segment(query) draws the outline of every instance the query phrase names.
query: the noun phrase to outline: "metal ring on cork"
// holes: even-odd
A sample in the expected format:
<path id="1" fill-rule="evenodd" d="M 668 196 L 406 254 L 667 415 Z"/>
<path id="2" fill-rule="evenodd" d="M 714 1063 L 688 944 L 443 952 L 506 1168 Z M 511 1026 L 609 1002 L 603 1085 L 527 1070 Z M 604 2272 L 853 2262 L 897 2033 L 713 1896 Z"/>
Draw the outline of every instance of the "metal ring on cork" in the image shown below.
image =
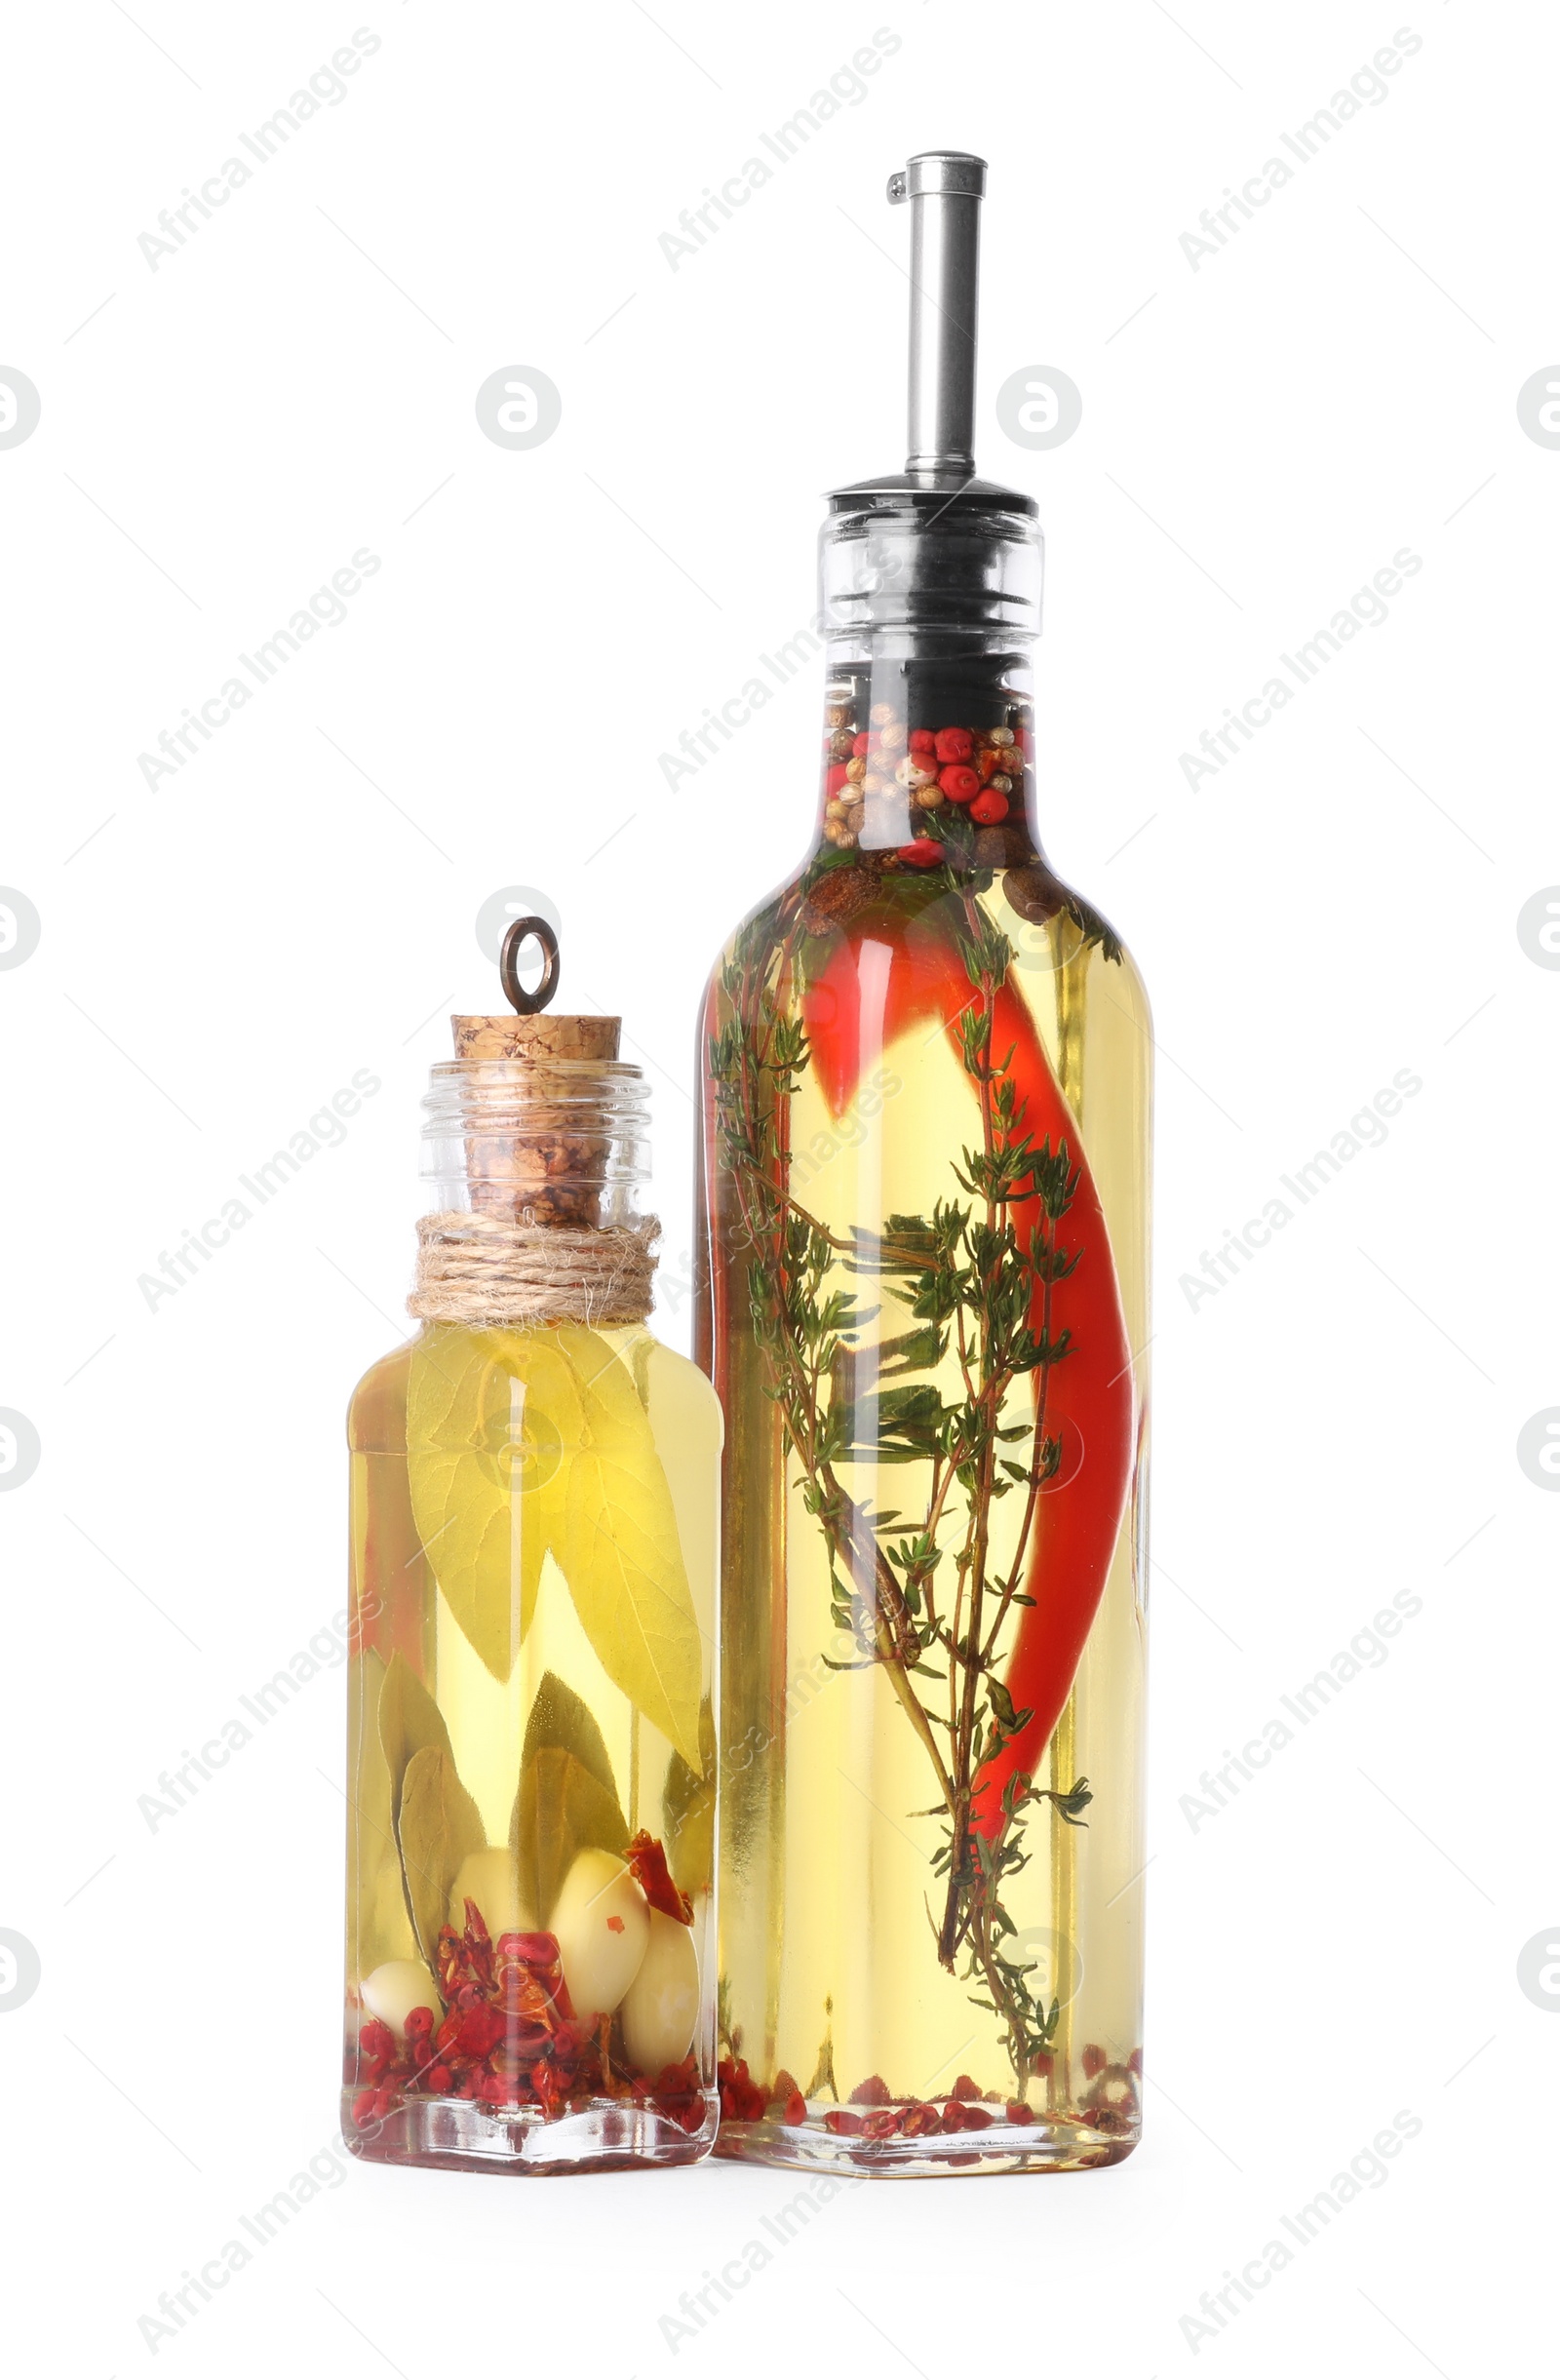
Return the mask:
<path id="1" fill-rule="evenodd" d="M 547 920 L 535 915 L 514 919 L 505 932 L 500 950 L 499 968 L 502 989 L 512 1007 L 523 1016 L 534 1015 L 546 1008 L 556 992 L 560 970 L 559 948 L 556 934 Z M 519 953 L 525 944 L 533 939 L 541 946 L 543 960 L 542 976 L 534 991 L 526 992 L 519 981 Z"/>

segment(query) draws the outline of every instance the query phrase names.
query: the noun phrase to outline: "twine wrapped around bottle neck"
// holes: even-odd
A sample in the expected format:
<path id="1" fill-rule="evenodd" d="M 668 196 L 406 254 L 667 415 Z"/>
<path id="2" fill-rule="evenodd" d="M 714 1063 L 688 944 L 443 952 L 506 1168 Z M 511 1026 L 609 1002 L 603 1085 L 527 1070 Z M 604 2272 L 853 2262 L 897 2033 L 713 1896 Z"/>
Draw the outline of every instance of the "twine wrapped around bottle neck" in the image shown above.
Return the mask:
<path id="1" fill-rule="evenodd" d="M 435 1068 L 427 1107 L 425 1176 L 435 1184 L 436 1209 L 419 1220 L 417 1280 L 407 1310 L 419 1320 L 482 1327 L 571 1321 L 607 1329 L 644 1323 L 650 1310 L 659 1223 L 636 1212 L 637 1188 L 643 1179 L 645 1088 L 640 1070 L 617 1061 L 618 1019 L 541 1015 L 453 1018 L 456 1060 Z"/>
<path id="2" fill-rule="evenodd" d="M 486 1213 L 456 1211 L 428 1215 L 418 1221 L 417 1285 L 408 1301 L 408 1311 L 419 1319 L 485 1327 L 532 1322 L 574 1321 L 601 1328 L 644 1323 L 651 1308 L 659 1222 L 650 1216 L 630 1224 L 575 1229 L 561 1226 L 523 1224 Z"/>

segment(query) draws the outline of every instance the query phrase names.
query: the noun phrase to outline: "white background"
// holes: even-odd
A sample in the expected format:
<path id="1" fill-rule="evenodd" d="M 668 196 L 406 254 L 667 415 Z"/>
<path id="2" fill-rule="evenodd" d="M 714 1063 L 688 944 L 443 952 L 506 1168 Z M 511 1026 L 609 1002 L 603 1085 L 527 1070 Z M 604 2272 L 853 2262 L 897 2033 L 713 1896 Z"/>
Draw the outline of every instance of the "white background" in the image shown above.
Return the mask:
<path id="1" fill-rule="evenodd" d="M 1540 8 L 1416 0 L 1417 54 L 1288 185 L 1194 271 L 1180 240 L 1393 38 L 1403 20 L 1375 6 L 969 5 L 528 8 L 377 0 L 378 52 L 272 161 L 153 271 L 137 243 L 352 35 L 351 10 L 69 0 L 9 18 L 0 137 L 9 276 L 0 356 L 42 392 L 39 428 L 1 456 L 5 820 L 0 874 L 41 916 L 36 955 L 3 973 L 8 1285 L 0 1399 L 39 1431 L 37 1471 L 4 1496 L 3 1924 L 37 1948 L 39 1988 L 1 2014 L 12 2360 L 53 2374 L 342 2372 L 981 2371 L 1476 2374 L 1516 2366 L 1548 2242 L 1556 2009 L 1518 1988 L 1519 1953 L 1559 1920 L 1551 1816 L 1554 1504 L 1517 1463 L 1518 1429 L 1558 1401 L 1551 1221 L 1554 974 L 1519 945 L 1518 911 L 1558 878 L 1551 722 L 1560 457 L 1522 433 L 1516 391 L 1558 356 L 1552 155 L 1560 26 Z M 1050 549 L 1039 720 L 1048 847 L 1131 941 L 1155 999 L 1159 1071 L 1149 2096 L 1142 2151 L 1102 2176 L 854 2189 L 689 2338 L 660 2326 L 796 2188 L 759 2169 L 520 2184 L 335 2164 L 343 1694 L 330 1667 L 181 1811 L 150 1828 L 137 1804 L 342 1606 L 345 1396 L 397 1336 L 410 1264 L 418 1100 L 451 1008 L 493 1004 L 474 915 L 499 886 L 541 889 L 563 916 L 566 1002 L 621 1010 L 655 1085 L 657 1191 L 673 1286 L 687 1249 L 694 1000 L 719 940 L 804 849 L 815 785 L 817 673 L 797 680 L 675 796 L 656 761 L 809 616 L 820 489 L 901 462 L 906 216 L 883 204 L 886 173 L 932 144 L 989 157 L 980 463 L 1038 495 Z M 346 1133 L 155 1311 L 137 1283 L 361 1068 L 382 1082 Z M 657 243 L 884 24 L 901 43 L 852 104 L 676 271 Z M 1192 790 L 1179 761 L 1405 546 L 1424 568 L 1234 760 Z M 283 672 L 154 790 L 136 762 L 364 546 L 383 566 Z M 1424 1090 L 1232 1282 L 1193 1306 L 1180 1282 L 1404 1068 Z M 1212 1817 L 1184 1804 L 1400 1590 L 1424 1606 L 1377 1661 Z M 1422 2128 L 1268 2286 L 1198 2336 L 1184 2322 L 1404 2110 Z M 137 2325 L 315 2156 L 332 2182 L 173 2337 Z M 539 367 L 564 396 L 558 434 L 516 453 L 480 434 L 474 392 L 503 366 Z M 996 427 L 996 387 L 1042 364 L 1079 384 L 1082 427 L 1054 452 L 1024 451 Z M 687 1297 L 662 1299 L 665 1335 L 686 1345 Z"/>

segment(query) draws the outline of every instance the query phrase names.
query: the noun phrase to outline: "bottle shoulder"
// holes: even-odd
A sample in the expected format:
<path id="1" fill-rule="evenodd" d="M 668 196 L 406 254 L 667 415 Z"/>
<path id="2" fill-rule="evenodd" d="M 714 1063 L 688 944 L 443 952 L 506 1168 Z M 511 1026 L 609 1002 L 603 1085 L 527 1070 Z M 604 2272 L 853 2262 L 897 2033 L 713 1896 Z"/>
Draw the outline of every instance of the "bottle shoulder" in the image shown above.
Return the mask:
<path id="1" fill-rule="evenodd" d="M 1005 931 L 1013 948 L 1014 980 L 1021 989 L 1026 976 L 1082 956 L 1104 968 L 1103 981 L 1115 983 L 1130 1012 L 1149 1032 L 1151 1021 L 1147 988 L 1139 965 L 1105 914 L 1034 853 L 1020 866 L 966 874 L 939 871 L 935 877 L 896 868 L 893 854 L 815 854 L 794 877 L 753 908 L 728 938 L 711 971 L 706 998 L 719 1002 L 733 964 L 746 962 L 760 973 L 783 954 L 797 960 L 802 985 L 826 971 L 840 943 L 873 940 L 922 945 L 940 934 L 961 939 L 967 927 L 966 898 L 972 896 L 989 917 Z"/>
<path id="2" fill-rule="evenodd" d="M 539 1323 L 495 1330 L 456 1324 L 428 1326 L 371 1365 L 353 1390 L 348 1409 L 348 1444 L 353 1453 L 406 1453 L 409 1398 L 413 1361 L 418 1347 L 438 1345 L 448 1353 L 445 1367 L 458 1375 L 463 1359 L 502 1363 L 506 1342 L 512 1347 L 517 1369 L 524 1369 L 523 1343 L 550 1338 L 557 1326 Z M 646 1402 L 669 1421 L 702 1433 L 713 1429 L 718 1446 L 724 1426 L 719 1399 L 704 1373 L 687 1357 L 667 1346 L 644 1325 L 631 1325 L 591 1334 L 628 1367 Z"/>

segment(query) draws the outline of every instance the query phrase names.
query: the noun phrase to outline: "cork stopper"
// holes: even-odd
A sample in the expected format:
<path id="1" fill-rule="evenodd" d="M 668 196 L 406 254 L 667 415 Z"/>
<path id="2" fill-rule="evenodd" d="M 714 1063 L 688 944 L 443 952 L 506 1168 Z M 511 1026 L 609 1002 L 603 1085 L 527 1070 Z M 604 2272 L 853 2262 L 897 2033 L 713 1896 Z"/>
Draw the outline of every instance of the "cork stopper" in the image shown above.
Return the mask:
<path id="1" fill-rule="evenodd" d="M 617 1017 L 554 1015 L 546 1010 L 560 975 L 557 939 L 546 920 L 531 916 L 514 920 L 503 936 L 499 975 L 513 1013 L 451 1017 L 456 1063 L 485 1070 L 481 1087 L 473 1086 L 471 1120 L 485 1127 L 466 1138 L 472 1209 L 528 1225 L 593 1229 L 601 1223 L 603 1190 L 613 1153 L 610 1080 L 592 1070 L 617 1065 L 621 1021 Z M 519 953 L 533 940 L 544 956 L 541 981 L 527 992 L 519 981 Z"/>
<path id="2" fill-rule="evenodd" d="M 450 1018 L 456 1059 L 575 1060 L 615 1061 L 619 1053 L 621 1019 L 603 1016 L 557 1016 L 545 1012 L 527 1015 L 454 1015 Z"/>

